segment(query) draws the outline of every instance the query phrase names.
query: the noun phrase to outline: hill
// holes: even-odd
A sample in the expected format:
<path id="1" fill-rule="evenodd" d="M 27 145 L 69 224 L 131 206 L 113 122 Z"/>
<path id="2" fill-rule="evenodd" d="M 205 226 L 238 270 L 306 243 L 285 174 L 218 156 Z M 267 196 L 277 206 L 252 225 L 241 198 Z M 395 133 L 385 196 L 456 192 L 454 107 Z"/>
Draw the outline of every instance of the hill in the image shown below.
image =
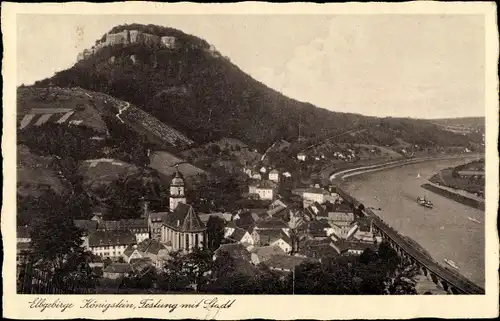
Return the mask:
<path id="1" fill-rule="evenodd" d="M 175 29 L 157 26 L 132 24 L 115 27 L 102 37 L 72 68 L 56 73 L 53 77 L 37 82 L 35 86 L 47 86 L 51 84 L 70 87 L 78 86 L 91 90 L 105 93 L 136 105 L 164 123 L 187 135 L 200 144 L 226 137 L 233 137 L 264 151 L 275 142 L 282 139 L 293 141 L 300 135 L 310 141 L 318 141 L 354 128 L 367 129 L 362 135 L 353 136 L 347 143 L 362 143 L 376 145 L 389 145 L 395 142 L 395 137 L 399 137 L 410 144 L 445 145 L 451 144 L 468 146 L 468 139 L 447 131 L 427 121 L 410 119 L 379 119 L 355 114 L 334 112 L 289 98 L 257 81 L 233 64 L 203 40 Z"/>
<path id="2" fill-rule="evenodd" d="M 143 135 L 152 144 L 164 147 L 179 147 L 192 145 L 193 141 L 181 133 L 159 121 L 159 120 L 131 104 L 102 93 L 89 91 L 78 87 L 68 88 L 54 87 L 24 87 L 18 88 L 17 93 L 18 101 L 17 108 L 18 130 L 23 131 L 32 130 L 45 124 L 54 124 L 89 128 L 99 137 L 104 138 L 115 127 L 117 122 L 125 124 L 138 135 Z"/>
<path id="3" fill-rule="evenodd" d="M 485 125 L 485 118 L 483 117 L 465 117 L 461 118 L 456 118 L 436 119 L 430 120 L 430 122 L 441 125 L 446 126 L 451 126 L 469 128 L 480 129 L 484 129 Z"/>

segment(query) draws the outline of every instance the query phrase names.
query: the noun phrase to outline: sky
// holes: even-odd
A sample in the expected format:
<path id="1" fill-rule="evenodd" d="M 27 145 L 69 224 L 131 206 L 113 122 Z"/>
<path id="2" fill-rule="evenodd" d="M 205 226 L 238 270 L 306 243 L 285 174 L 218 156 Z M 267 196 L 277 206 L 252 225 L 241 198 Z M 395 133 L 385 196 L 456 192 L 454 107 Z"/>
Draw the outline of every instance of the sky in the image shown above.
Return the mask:
<path id="1" fill-rule="evenodd" d="M 17 15 L 17 85 L 28 84 L 52 76 L 55 72 L 69 68 L 75 63 L 77 54 L 85 48 L 89 48 L 115 25 L 135 23 L 154 24 L 175 28 L 204 39 L 235 64 L 254 78 L 292 98 L 334 111 L 385 117 L 441 118 L 485 116 L 485 50 L 484 17 L 479 15 L 300 15 L 51 15 L 47 14 L 33 15 Z"/>

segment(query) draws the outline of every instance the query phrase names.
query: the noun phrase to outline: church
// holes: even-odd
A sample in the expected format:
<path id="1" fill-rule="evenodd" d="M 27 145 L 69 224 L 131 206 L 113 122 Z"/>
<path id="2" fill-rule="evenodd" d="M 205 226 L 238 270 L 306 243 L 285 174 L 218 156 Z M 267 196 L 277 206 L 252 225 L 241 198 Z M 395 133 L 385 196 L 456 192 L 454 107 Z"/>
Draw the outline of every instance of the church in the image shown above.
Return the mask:
<path id="1" fill-rule="evenodd" d="M 150 223 L 156 223 L 154 230 L 160 232 L 157 236 L 161 243 L 167 244 L 174 251 L 180 251 L 186 253 L 190 252 L 195 247 L 201 248 L 206 244 L 207 238 L 206 227 L 197 214 L 191 205 L 187 204 L 185 193 L 185 182 L 183 177 L 178 168 L 171 182 L 170 189 L 170 197 L 169 202 L 170 208 L 169 212 L 159 213 L 151 213 L 150 218 Z M 151 222 L 151 217 L 157 217 L 156 222 Z"/>

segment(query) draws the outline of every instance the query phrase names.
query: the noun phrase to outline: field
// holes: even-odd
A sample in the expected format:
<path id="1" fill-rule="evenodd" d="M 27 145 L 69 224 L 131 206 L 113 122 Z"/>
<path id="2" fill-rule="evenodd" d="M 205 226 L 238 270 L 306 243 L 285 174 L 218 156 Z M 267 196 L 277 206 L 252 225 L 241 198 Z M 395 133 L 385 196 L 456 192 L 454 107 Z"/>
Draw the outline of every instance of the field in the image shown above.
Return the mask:
<path id="1" fill-rule="evenodd" d="M 85 185 L 92 188 L 105 184 L 108 184 L 115 180 L 137 173 L 139 169 L 134 165 L 122 161 L 111 159 L 97 159 L 93 160 L 82 161 L 79 168 L 79 173 L 83 176 Z"/>
<path id="2" fill-rule="evenodd" d="M 103 110 L 110 112 L 110 107 L 103 102 L 94 100 L 84 92 L 77 89 L 61 88 L 30 88 L 19 88 L 17 92 L 17 110 L 18 128 L 22 129 L 26 128 L 47 122 L 55 122 L 87 126 L 99 132 L 107 132 L 107 127 L 102 117 Z"/>
<path id="3" fill-rule="evenodd" d="M 205 173 L 205 171 L 192 165 L 188 163 L 184 160 L 175 156 L 170 153 L 162 151 L 157 151 L 150 154 L 150 167 L 156 170 L 161 174 L 167 177 L 172 177 L 176 170 L 176 165 L 178 164 L 179 171 L 183 174 L 184 177 L 190 177 Z"/>

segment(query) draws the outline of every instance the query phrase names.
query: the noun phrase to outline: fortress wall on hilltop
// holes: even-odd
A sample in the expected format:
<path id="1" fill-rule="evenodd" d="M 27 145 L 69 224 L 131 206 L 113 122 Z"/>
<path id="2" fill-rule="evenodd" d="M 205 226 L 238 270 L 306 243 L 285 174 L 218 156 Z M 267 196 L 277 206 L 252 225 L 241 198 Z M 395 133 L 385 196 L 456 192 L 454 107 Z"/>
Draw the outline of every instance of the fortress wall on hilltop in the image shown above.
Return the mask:
<path id="1" fill-rule="evenodd" d="M 177 38 L 173 36 L 159 36 L 142 32 L 138 30 L 126 30 L 116 33 L 109 33 L 105 35 L 105 39 L 102 41 L 98 41 L 90 50 L 86 49 L 77 55 L 77 62 L 87 58 L 91 55 L 96 53 L 103 48 L 107 46 L 122 44 L 126 45 L 131 44 L 144 44 L 148 46 L 159 46 L 166 48 L 173 49 L 177 47 Z M 211 46 L 209 52 L 215 52 L 215 47 Z"/>
<path id="2" fill-rule="evenodd" d="M 119 33 L 109 34 L 106 35 L 106 45 L 108 46 L 120 44 L 128 44 L 130 41 L 129 32 L 130 31 L 126 30 L 124 31 Z"/>

